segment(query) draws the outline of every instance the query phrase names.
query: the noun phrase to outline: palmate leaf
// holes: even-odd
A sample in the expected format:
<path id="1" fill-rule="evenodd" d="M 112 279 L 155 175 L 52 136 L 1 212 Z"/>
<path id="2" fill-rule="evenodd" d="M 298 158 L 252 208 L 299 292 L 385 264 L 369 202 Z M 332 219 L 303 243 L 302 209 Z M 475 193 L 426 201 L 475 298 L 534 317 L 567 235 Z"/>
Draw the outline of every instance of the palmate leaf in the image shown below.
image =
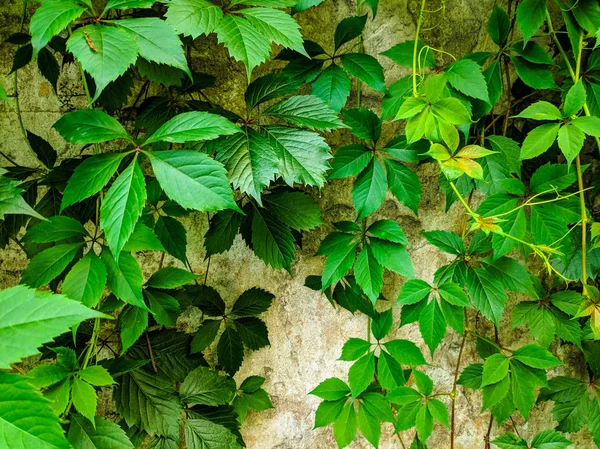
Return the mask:
<path id="1" fill-rule="evenodd" d="M 127 70 L 129 66 L 135 63 L 138 53 L 137 43 L 125 30 L 112 26 L 95 24 L 82 27 L 74 31 L 67 42 L 67 48 L 80 62 L 84 70 L 90 74 L 96 83 L 96 90 L 93 101 L 97 99 L 108 84 L 115 80 Z"/>
<path id="2" fill-rule="evenodd" d="M 115 449 L 133 449 L 134 447 L 124 430 L 118 425 L 101 417 L 95 417 L 93 424 L 86 418 L 80 415 L 70 415 L 70 424 L 68 434 L 68 439 L 74 449 L 102 449 L 108 447 Z"/>
<path id="3" fill-rule="evenodd" d="M 67 0 L 60 0 L 42 4 L 36 11 L 31 20 L 30 26 L 31 42 L 33 48 L 34 56 L 48 44 L 52 38 L 57 35 L 69 25 L 69 23 L 78 18 L 86 10 L 75 2 Z"/>
<path id="4" fill-rule="evenodd" d="M 263 189 L 273 180 L 278 168 L 278 163 L 275 151 L 269 142 L 268 137 L 263 133 L 258 132 L 250 128 L 246 128 L 243 133 L 238 134 L 212 142 L 217 150 L 216 160 L 224 164 L 234 188 L 250 195 L 260 203 L 260 196 Z"/>
<path id="5" fill-rule="evenodd" d="M 69 327 L 73 326 L 86 319 L 105 316 L 61 295 L 52 295 L 35 291 L 22 286 L 18 286 L 1 291 L 0 296 L 0 369 L 8 369 L 11 363 L 18 362 L 21 358 L 38 353 L 37 349 L 41 344 L 49 342 L 55 337 L 67 331 Z"/>
<path id="6" fill-rule="evenodd" d="M 277 171 L 287 185 L 293 187 L 296 182 L 311 186 L 323 187 L 325 180 L 325 174 L 329 166 L 327 161 L 331 158 L 330 147 L 322 137 L 316 133 L 282 126 L 271 126 L 263 128 L 277 157 Z"/>
<path id="7" fill-rule="evenodd" d="M 138 46 L 140 56 L 147 60 L 177 68 L 183 71 L 191 78 L 192 76 L 188 66 L 181 42 L 175 30 L 166 22 L 158 18 L 138 18 L 134 19 L 128 19 L 111 22 L 123 28 L 125 28 Z"/>
<path id="8" fill-rule="evenodd" d="M 46 449 L 67 449 L 71 447 L 63 434 L 58 418 L 52 409 L 48 400 L 29 383 L 27 377 L 0 372 L 0 442 L 4 448 L 9 449 L 33 448 Z"/>
<path id="9" fill-rule="evenodd" d="M 154 373 L 151 374 L 139 368 L 125 373 L 121 378 L 120 382 L 113 392 L 113 396 L 118 411 L 125 420 L 129 426 L 137 426 L 151 435 L 159 435 L 178 440 L 179 436 L 179 427 L 182 405 L 175 390 L 169 381 Z"/>
<path id="10" fill-rule="evenodd" d="M 219 163 L 202 153 L 186 150 L 176 150 L 172 151 L 162 151 L 145 153 L 150 160 L 154 172 L 161 186 L 168 197 L 187 209 L 193 209 L 201 211 L 213 211 L 228 208 L 239 210 L 233 198 L 233 193 L 229 184 L 224 167 Z"/>
<path id="11" fill-rule="evenodd" d="M 146 196 L 145 179 L 138 162 L 134 160 L 119 176 L 108 191 L 102 203 L 100 212 L 101 226 L 105 232 L 105 237 L 116 259 L 132 233 L 145 205 Z"/>

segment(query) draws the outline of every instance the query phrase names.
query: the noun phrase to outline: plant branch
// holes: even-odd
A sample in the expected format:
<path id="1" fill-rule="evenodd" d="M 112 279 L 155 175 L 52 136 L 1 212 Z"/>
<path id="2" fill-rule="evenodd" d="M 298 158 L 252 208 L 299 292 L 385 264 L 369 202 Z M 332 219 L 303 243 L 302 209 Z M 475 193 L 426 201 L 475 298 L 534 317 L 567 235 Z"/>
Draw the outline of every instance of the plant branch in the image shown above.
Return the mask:
<path id="1" fill-rule="evenodd" d="M 421 4 L 419 14 L 417 21 L 417 25 L 415 35 L 415 40 L 413 50 L 413 65 L 412 69 L 413 85 L 413 96 L 416 97 L 418 96 L 417 85 L 417 62 L 418 50 L 419 36 L 421 29 L 423 19 L 425 10 L 426 0 L 421 0 Z"/>

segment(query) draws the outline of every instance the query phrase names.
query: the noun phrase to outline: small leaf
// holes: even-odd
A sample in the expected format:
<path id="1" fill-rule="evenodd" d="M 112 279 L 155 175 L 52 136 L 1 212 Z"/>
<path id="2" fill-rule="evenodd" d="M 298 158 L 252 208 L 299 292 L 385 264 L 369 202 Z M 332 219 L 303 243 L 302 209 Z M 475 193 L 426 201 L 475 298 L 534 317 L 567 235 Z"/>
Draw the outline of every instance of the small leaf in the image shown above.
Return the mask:
<path id="1" fill-rule="evenodd" d="M 252 288 L 241 294 L 232 307 L 231 312 L 234 315 L 241 317 L 256 316 L 267 311 L 275 297 L 270 293 L 259 288 Z"/>
<path id="2" fill-rule="evenodd" d="M 357 178 L 352 191 L 352 196 L 358 215 L 358 219 L 364 218 L 377 210 L 383 202 L 388 188 L 386 176 L 384 169 L 379 161 L 372 160 L 364 171 Z"/>
<path id="3" fill-rule="evenodd" d="M 329 378 L 320 383 L 316 388 L 309 393 L 309 394 L 317 396 L 324 400 L 329 401 L 335 401 L 343 398 L 347 396 L 350 392 L 350 388 L 341 380 L 337 378 Z"/>
<path id="4" fill-rule="evenodd" d="M 445 71 L 449 84 L 460 92 L 468 96 L 487 102 L 489 101 L 488 91 L 484 76 L 481 72 L 481 67 L 474 61 L 467 59 L 462 59 L 454 63 Z"/>
<path id="5" fill-rule="evenodd" d="M 238 133 L 241 131 L 237 126 L 222 116 L 205 112 L 194 111 L 180 114 L 169 120 L 150 136 L 146 139 L 145 144 L 148 144 L 163 141 L 174 143 L 183 143 L 191 141 L 211 140 L 223 135 L 230 135 Z"/>
<path id="6" fill-rule="evenodd" d="M 147 328 L 148 326 L 148 312 L 138 307 L 132 306 L 128 306 L 120 313 L 119 318 L 121 329 L 121 341 L 122 343 L 121 354 L 123 354 L 136 342 Z"/>
<path id="7" fill-rule="evenodd" d="M 72 388 L 72 396 L 73 404 L 79 412 L 89 420 L 93 420 L 96 412 L 97 402 L 96 392 L 92 386 L 77 377 L 74 376 Z"/>
<path id="8" fill-rule="evenodd" d="M 547 9 L 545 0 L 524 0 L 518 5 L 516 14 L 517 24 L 523 34 L 525 45 L 531 37 L 539 30 L 545 19 Z"/>
<path id="9" fill-rule="evenodd" d="M 366 14 L 362 16 L 347 17 L 340 21 L 335 30 L 334 37 L 334 47 L 336 51 L 344 44 L 360 36 L 364 29 L 368 17 Z"/>
<path id="10" fill-rule="evenodd" d="M 424 281 L 417 279 L 410 279 L 404 283 L 401 290 L 397 300 L 396 304 L 408 305 L 417 303 L 424 299 L 427 298 L 430 293 L 432 288 L 429 284 Z"/>
<path id="11" fill-rule="evenodd" d="M 385 90 L 385 81 L 382 67 L 374 57 L 363 53 L 348 53 L 341 56 L 341 60 L 344 68 L 349 74 L 356 77 L 372 88 L 383 93 Z"/>
<path id="12" fill-rule="evenodd" d="M 65 0 L 59 0 L 42 4 L 36 11 L 31 20 L 30 26 L 31 40 L 35 55 L 47 45 L 53 37 L 57 35 L 62 31 L 74 20 L 80 17 L 85 10 L 83 7 L 74 2 Z"/>
<path id="13" fill-rule="evenodd" d="M 546 369 L 555 367 L 561 365 L 561 362 L 547 350 L 535 344 L 529 344 L 520 348 L 514 352 L 513 357 L 526 365 L 535 368 Z"/>
<path id="14" fill-rule="evenodd" d="M 60 275 L 73 260 L 85 243 L 73 243 L 71 244 L 61 244 L 48 248 L 34 256 L 29 262 L 21 278 L 21 283 L 34 288 L 38 288 L 47 284 Z"/>
<path id="15" fill-rule="evenodd" d="M 89 251 L 84 257 L 77 262 L 69 272 L 63 281 L 62 290 L 63 294 L 70 298 L 78 301 L 89 307 L 96 307 L 104 292 L 107 280 L 107 274 L 105 266 L 93 251 Z"/>
<path id="16" fill-rule="evenodd" d="M 180 388 L 182 399 L 186 404 L 201 404 L 214 406 L 229 403 L 233 398 L 235 393 L 236 387 L 235 383 L 232 379 L 206 367 L 199 366 L 188 374 Z"/>
<path id="17" fill-rule="evenodd" d="M 482 387 L 496 383 L 503 379 L 508 375 L 509 361 L 505 354 L 494 354 L 486 359 L 483 367 L 482 382 Z"/>
<path id="18" fill-rule="evenodd" d="M 83 144 L 100 143 L 115 139 L 126 139 L 132 142 L 131 138 L 123 127 L 116 119 L 101 111 L 94 109 L 80 109 L 63 115 L 53 126 L 60 135 L 71 143 L 78 144 Z M 100 162 L 108 162 L 116 159 L 118 155 L 101 155 L 91 159 Z M 120 155 L 120 160 L 125 155 Z"/>
<path id="19" fill-rule="evenodd" d="M 199 276 L 188 271 L 174 267 L 164 267 L 155 272 L 148 280 L 146 284 L 151 287 L 162 289 L 173 289 L 189 283 L 196 279 Z"/>
<path id="20" fill-rule="evenodd" d="M 559 132 L 560 124 L 556 123 L 549 123 L 538 127 L 529 132 L 523 143 L 520 157 L 522 160 L 529 159 L 536 157 L 547 151 L 553 144 L 555 142 Z"/>
<path id="21" fill-rule="evenodd" d="M 348 361 L 352 361 L 356 360 L 365 354 L 372 344 L 367 341 L 359 338 L 351 338 L 345 342 L 342 349 L 342 353 L 339 360 Z"/>
<path id="22" fill-rule="evenodd" d="M 312 95 L 299 95 L 291 97 L 276 104 L 266 109 L 264 114 L 286 121 L 295 125 L 323 131 L 344 127 L 343 123 L 338 118 L 336 112 L 331 109 L 324 101 L 317 97 Z"/>

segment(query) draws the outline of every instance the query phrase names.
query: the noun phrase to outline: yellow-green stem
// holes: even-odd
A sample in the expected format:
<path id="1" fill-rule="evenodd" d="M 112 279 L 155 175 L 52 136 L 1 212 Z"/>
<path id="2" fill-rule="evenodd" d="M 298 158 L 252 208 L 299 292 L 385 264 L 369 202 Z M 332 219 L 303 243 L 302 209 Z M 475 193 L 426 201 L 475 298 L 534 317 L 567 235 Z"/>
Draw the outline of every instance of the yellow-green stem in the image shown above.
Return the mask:
<path id="1" fill-rule="evenodd" d="M 413 70 L 412 74 L 413 78 L 413 96 L 416 97 L 418 96 L 417 85 L 417 60 L 418 50 L 419 36 L 420 32 L 425 9 L 426 0 L 421 0 L 421 5 L 417 21 L 417 25 L 415 35 L 415 40 L 413 50 Z"/>
<path id="2" fill-rule="evenodd" d="M 454 192 L 468 213 L 473 216 L 475 214 L 460 193 L 457 188 L 453 181 L 449 181 L 450 184 Z"/>

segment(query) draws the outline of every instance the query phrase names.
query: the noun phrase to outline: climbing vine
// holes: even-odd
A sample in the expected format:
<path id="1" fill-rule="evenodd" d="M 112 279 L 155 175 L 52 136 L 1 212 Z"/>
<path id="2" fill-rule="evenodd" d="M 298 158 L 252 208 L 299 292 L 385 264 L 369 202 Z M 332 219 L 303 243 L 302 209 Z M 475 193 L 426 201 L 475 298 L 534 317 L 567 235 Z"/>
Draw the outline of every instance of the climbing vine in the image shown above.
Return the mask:
<path id="1" fill-rule="evenodd" d="M 600 447 L 600 295 L 596 280 L 600 270 L 600 226 L 597 221 L 597 161 L 600 150 L 600 8 L 596 0 L 510 0 L 490 13 L 484 47 L 466 55 L 454 55 L 427 42 L 429 32 L 446 17 L 446 2 L 415 1 L 415 36 L 376 55 L 366 53 L 362 31 L 378 15 L 378 0 L 358 0 L 355 14 L 342 20 L 318 42 L 304 40 L 296 19 L 321 0 L 168 0 L 48 0 L 38 5 L 24 1 L 19 30 L 4 43 L 15 47 L 11 88 L 0 87 L 0 98 L 15 110 L 23 142 L 36 165 L 22 166 L 4 152 L 0 180 L 0 242 L 23 250 L 29 261 L 18 285 L 0 292 L 0 438 L 6 448 L 126 449 L 134 447 L 220 449 L 245 447 L 241 431 L 246 415 L 274 407 L 261 377 L 252 375 L 237 383 L 234 379 L 248 353 L 270 345 L 267 325 L 262 316 L 278 298 L 259 285 L 244 292 L 229 306 L 210 282 L 211 256 L 230 250 L 238 234 L 261 262 L 290 274 L 303 234 L 320 227 L 328 232 L 315 255 L 323 258 L 323 271 L 306 278 L 306 286 L 324 294 L 334 307 L 367 316 L 366 336 L 346 340 L 339 360 L 350 363 L 347 379 L 329 378 L 310 386 L 321 401 L 315 413 L 315 427 L 331 426 L 339 448 L 349 445 L 360 433 L 377 448 L 386 422 L 402 448 L 425 448 L 437 425 L 449 428 L 447 446 L 458 447 L 457 428 L 470 417 L 458 416 L 457 400 L 472 389 L 489 421 L 481 447 L 555 449 L 572 446 L 569 434 L 585 429 L 587 441 Z M 45 139 L 27 130 L 21 114 L 18 72 L 33 63 L 56 92 L 62 70 L 75 66 L 84 104 L 62 115 L 52 128 L 80 154 L 59 154 Z M 399 221 L 386 217 L 381 207 L 387 198 L 407 213 L 419 215 L 422 191 L 419 170 L 426 164 L 439 171 L 439 188 L 446 200 L 447 228 L 424 230 L 422 239 L 447 257 L 431 279 L 420 279 L 410 257 L 412 245 Z M 220 87 L 215 77 L 194 70 L 196 42 L 224 47 L 246 84 L 241 111 L 213 100 L 208 90 Z M 324 224 L 316 197 L 321 189 L 346 177 L 351 185 L 354 219 Z M 459 341 L 450 388 L 437 386 L 427 372 L 445 340 L 456 333 Z M 203 240 L 207 268 L 199 275 L 188 258 L 186 220 L 201 213 L 208 226 Z M 544 402 L 551 402 L 554 427 L 529 436 L 516 424 L 541 411 Z M 202 323 L 191 335 L 176 325 L 180 316 L 192 308 L 201 311 Z M 532 338 L 520 347 L 507 347 L 501 336 L 511 328 L 526 328 Z M 98 416 L 98 392 L 110 390 L 118 420 Z M 563 346 L 586 368 L 578 378 L 566 375 Z M 396 329 L 416 323 L 424 344 L 399 337 Z M 389 81 L 379 61 L 386 58 L 408 75 Z M 137 255 L 157 253 L 158 265 L 145 277 Z M 400 277 L 403 282 L 397 297 L 384 297 L 385 282 Z M 373 110 L 363 107 L 363 91 L 381 100 Z M 472 347 L 481 360 L 467 365 L 465 355 Z M 346 141 L 332 150 L 330 132 Z"/>

